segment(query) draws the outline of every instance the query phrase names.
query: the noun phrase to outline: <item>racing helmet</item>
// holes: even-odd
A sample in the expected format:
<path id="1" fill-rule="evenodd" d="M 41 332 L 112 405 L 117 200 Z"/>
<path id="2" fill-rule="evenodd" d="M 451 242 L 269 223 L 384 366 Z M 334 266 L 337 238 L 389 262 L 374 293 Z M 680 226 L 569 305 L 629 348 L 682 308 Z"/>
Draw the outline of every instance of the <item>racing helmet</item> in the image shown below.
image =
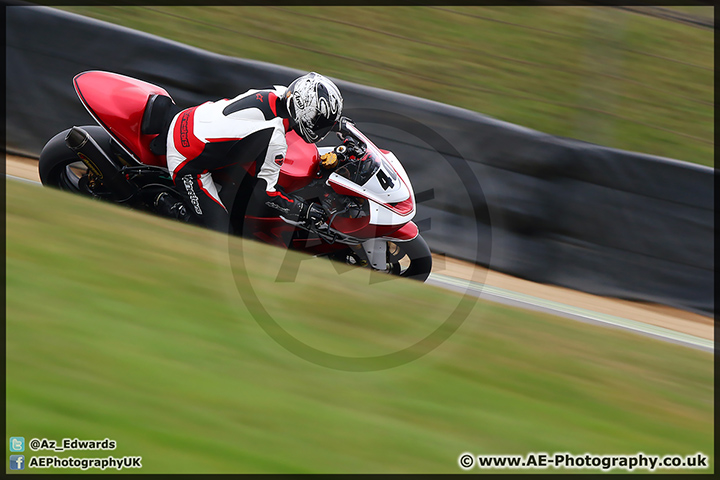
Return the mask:
<path id="1" fill-rule="evenodd" d="M 306 143 L 316 143 L 322 140 L 331 130 L 342 114 L 343 102 L 342 96 L 337 86 L 328 78 L 313 71 L 296 79 L 288 86 L 285 96 L 287 109 L 293 121 L 293 129 Z"/>

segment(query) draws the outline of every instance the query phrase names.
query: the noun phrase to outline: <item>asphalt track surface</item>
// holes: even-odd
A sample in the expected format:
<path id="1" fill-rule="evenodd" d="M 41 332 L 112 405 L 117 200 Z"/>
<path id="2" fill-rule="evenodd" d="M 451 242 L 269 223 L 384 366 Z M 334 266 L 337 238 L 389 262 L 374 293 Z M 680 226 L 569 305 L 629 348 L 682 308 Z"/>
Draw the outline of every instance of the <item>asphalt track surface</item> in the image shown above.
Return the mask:
<path id="1" fill-rule="evenodd" d="M 465 294 L 470 294 L 489 301 L 560 316 L 587 323 L 622 329 L 677 344 L 710 352 L 714 352 L 714 341 L 709 339 L 639 321 L 599 312 L 495 286 L 433 272 L 428 279 L 426 283 Z M 39 181 L 5 173 L 8 180 L 40 185 Z"/>

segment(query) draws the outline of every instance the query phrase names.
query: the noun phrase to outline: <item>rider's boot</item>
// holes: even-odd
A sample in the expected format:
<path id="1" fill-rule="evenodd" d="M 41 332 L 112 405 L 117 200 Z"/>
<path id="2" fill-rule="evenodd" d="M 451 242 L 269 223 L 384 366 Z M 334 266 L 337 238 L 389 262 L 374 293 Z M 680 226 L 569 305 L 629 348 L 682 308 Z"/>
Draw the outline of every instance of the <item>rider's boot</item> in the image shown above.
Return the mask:
<path id="1" fill-rule="evenodd" d="M 182 202 L 176 201 L 166 192 L 161 192 L 156 198 L 154 202 L 155 210 L 162 215 L 182 221 L 187 221 L 190 219 L 190 215 Z"/>

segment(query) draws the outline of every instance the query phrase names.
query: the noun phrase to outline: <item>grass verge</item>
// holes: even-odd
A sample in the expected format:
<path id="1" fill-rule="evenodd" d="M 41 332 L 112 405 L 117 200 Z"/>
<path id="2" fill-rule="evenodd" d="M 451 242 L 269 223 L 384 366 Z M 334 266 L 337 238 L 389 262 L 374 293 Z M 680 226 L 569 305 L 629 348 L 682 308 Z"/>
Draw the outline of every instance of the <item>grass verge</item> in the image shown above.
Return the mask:
<path id="1" fill-rule="evenodd" d="M 113 439 L 119 444 L 114 452 L 50 453 L 60 457 L 143 456 L 141 473 L 202 473 L 261 472 L 300 473 L 459 472 L 458 454 L 525 454 L 532 451 L 610 454 L 708 454 L 713 472 L 713 355 L 623 332 L 479 301 L 461 327 L 443 344 L 417 360 L 395 368 L 357 372 L 317 365 L 284 349 L 266 334 L 243 301 L 250 286 L 268 311 L 285 330 L 308 345 L 329 354 L 356 357 L 387 354 L 406 347 L 431 332 L 459 301 L 458 295 L 403 279 L 371 284 L 367 271 L 355 270 L 339 275 L 328 261 L 301 257 L 296 282 L 280 284 L 274 281 L 286 252 L 269 246 L 227 239 L 214 233 L 58 192 L 15 182 L 7 182 L 6 318 L 6 437 Z M 243 255 L 248 279 L 238 271 L 237 255 Z"/>

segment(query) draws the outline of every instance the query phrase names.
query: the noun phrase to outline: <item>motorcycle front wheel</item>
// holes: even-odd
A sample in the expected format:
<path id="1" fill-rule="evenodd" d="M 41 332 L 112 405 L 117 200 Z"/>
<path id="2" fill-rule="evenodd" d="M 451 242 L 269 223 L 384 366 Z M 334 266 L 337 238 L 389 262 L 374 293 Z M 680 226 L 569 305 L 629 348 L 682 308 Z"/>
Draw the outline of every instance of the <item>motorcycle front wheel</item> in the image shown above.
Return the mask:
<path id="1" fill-rule="evenodd" d="M 432 268 L 432 255 L 424 239 L 418 235 L 414 240 L 399 242 L 388 241 L 386 253 L 386 273 L 424 282 L 428 277 Z M 325 255 L 332 260 L 351 265 L 371 268 L 367 259 L 360 246 Z"/>
<path id="2" fill-rule="evenodd" d="M 422 236 L 419 235 L 412 240 L 404 242 L 387 241 L 387 260 L 389 273 L 403 277 L 424 282 L 428 277 L 432 268 L 432 256 L 429 248 Z"/>

